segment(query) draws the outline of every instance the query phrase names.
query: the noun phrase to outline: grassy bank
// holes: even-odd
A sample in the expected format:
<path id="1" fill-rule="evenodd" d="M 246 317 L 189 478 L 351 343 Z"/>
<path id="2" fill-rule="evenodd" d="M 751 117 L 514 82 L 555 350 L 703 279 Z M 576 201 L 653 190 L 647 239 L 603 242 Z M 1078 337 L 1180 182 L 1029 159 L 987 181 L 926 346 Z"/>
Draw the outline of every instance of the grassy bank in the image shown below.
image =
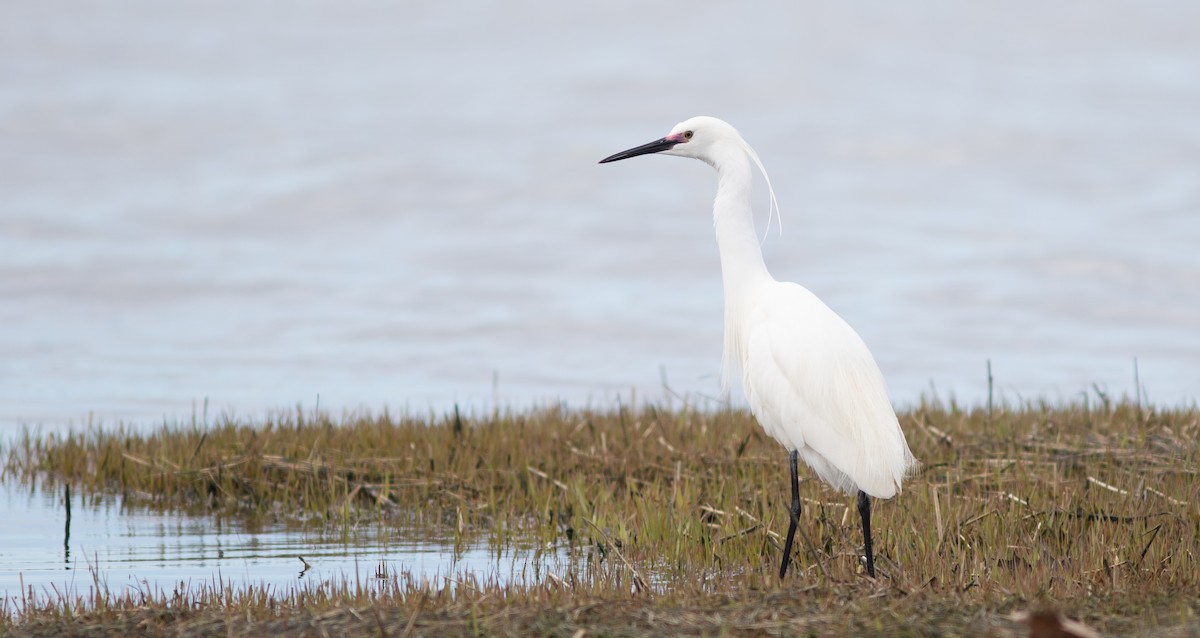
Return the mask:
<path id="1" fill-rule="evenodd" d="M 525 583 L 463 582 L 452 589 L 395 576 L 386 586 L 364 589 L 356 583 L 288 592 L 262 592 L 220 584 L 180 601 L 168 595 L 114 595 L 93 600 L 49 599 L 0 615 L 0 628 L 9 633 L 139 631 L 193 635 L 280 632 L 338 635 L 578 635 L 813 633 L 819 635 L 1021 635 L 1008 612 L 1044 606 L 1060 608 L 1107 632 L 1145 635 L 1200 634 L 1200 489 L 1196 480 L 1200 411 L 1101 404 L 964 410 L 927 404 L 900 415 L 911 447 L 924 466 L 898 498 L 875 505 L 878 581 L 862 574 L 859 522 L 851 499 L 828 491 L 817 479 L 802 480 L 803 527 L 817 549 L 815 556 L 801 545 L 789 578 L 778 581 L 779 536 L 787 526 L 786 454 L 744 413 L 637 408 L 600 412 L 543 410 L 485 418 L 330 418 L 301 413 L 260 423 L 227 422 L 211 426 L 25 437 L 4 451 L 4 481 L 34 482 L 52 490 L 68 482 L 76 493 L 120 494 L 130 506 L 287 517 L 350 526 L 367 518 L 504 545 L 517 537 L 569 546 L 582 557 L 569 571 Z"/>

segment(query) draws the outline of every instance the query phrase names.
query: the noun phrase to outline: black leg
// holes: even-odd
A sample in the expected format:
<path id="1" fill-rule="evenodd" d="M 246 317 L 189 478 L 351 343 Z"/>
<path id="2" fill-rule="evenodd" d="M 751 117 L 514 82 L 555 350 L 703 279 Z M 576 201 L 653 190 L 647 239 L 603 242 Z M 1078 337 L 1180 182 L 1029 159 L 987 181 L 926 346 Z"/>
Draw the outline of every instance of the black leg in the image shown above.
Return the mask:
<path id="1" fill-rule="evenodd" d="M 874 579 L 875 575 L 873 553 L 873 547 L 870 522 L 870 498 L 866 493 L 860 490 L 858 494 L 858 508 L 862 521 L 864 540 L 864 549 L 866 557 L 867 574 Z"/>
<path id="2" fill-rule="evenodd" d="M 779 577 L 784 578 L 789 565 L 793 542 L 801 512 L 801 505 L 798 487 L 798 452 L 794 450 L 789 453 L 792 497 L 790 512 L 790 523 L 784 548 Z"/>

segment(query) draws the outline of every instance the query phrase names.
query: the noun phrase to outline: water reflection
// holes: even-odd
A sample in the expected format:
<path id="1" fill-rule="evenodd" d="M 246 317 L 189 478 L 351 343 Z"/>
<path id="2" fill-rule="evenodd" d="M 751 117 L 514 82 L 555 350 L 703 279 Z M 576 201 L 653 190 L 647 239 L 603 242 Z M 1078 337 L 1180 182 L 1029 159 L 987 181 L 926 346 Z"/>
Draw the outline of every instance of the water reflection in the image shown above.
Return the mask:
<path id="1" fill-rule="evenodd" d="M 64 537 L 63 544 L 64 562 L 69 570 L 70 566 L 70 532 L 72 515 L 71 514 L 71 502 L 70 483 L 64 483 L 64 504 L 65 514 Z"/>
<path id="2" fill-rule="evenodd" d="M 347 529 L 322 528 L 262 519 L 243 520 L 217 516 L 198 516 L 130 510 L 113 497 L 72 496 L 67 489 L 50 495 L 35 489 L 5 484 L 0 490 L 0 584 L 0 593 L 18 600 L 23 589 L 43 596 L 54 591 L 84 593 L 97 584 L 112 591 L 128 588 L 144 591 L 202 588 L 217 582 L 270 586 L 277 588 L 389 578 L 401 575 L 434 582 L 464 574 L 506 582 L 567 567 L 566 549 L 517 543 L 510 547 L 495 548 L 483 543 L 455 545 L 453 538 L 376 522 Z"/>

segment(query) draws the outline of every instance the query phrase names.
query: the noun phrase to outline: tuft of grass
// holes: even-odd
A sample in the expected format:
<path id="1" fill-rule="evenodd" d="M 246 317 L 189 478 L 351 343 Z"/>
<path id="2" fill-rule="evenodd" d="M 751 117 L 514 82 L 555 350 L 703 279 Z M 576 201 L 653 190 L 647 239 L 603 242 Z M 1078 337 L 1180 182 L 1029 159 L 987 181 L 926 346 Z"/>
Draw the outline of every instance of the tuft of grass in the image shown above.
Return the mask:
<path id="1" fill-rule="evenodd" d="M 797 550 L 797 570 L 781 583 L 775 576 L 789 499 L 785 454 L 744 411 L 672 409 L 651 405 L 607 411 L 548 409 L 474 417 L 456 414 L 443 418 L 365 416 L 342 419 L 296 413 L 256 423 L 228 420 L 214 425 L 25 435 L 3 451 L 3 480 L 33 483 L 50 490 L 68 482 L 78 494 L 119 494 L 128 506 L 275 517 L 351 526 L 365 517 L 503 546 L 520 540 L 565 545 L 578 555 L 567 570 L 529 583 L 472 582 L 467 586 L 396 581 L 390 589 L 265 593 L 222 585 L 182 606 L 167 595 L 54 600 L 0 611 L 0 632 L 132 619 L 175 633 L 209 622 L 213 633 L 289 632 L 285 620 L 312 633 L 342 633 L 318 618 L 364 619 L 362 635 L 573 634 L 578 630 L 616 635 L 788 633 L 906 635 L 1019 635 L 1006 613 L 1031 606 L 1057 606 L 1104 631 L 1127 633 L 1150 627 L 1199 632 L 1200 483 L 1196 481 L 1200 410 L 1104 402 L 1100 406 L 1036 404 L 971 408 L 927 402 L 899 415 L 911 447 L 924 466 L 896 499 L 875 504 L 878 582 L 862 576 L 860 524 L 851 498 L 830 491 L 814 477 L 801 481 L 802 521 L 820 556 Z"/>

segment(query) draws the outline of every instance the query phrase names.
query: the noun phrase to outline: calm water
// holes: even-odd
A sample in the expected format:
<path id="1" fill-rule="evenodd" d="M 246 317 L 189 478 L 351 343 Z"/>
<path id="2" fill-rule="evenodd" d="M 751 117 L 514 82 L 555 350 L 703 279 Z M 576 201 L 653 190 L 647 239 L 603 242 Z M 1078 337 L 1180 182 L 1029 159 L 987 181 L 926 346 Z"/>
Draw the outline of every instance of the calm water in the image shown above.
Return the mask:
<path id="1" fill-rule="evenodd" d="M 31 587 L 37 597 L 56 599 L 55 591 L 86 595 L 99 586 L 119 596 L 128 590 L 156 593 L 180 588 L 195 591 L 211 588 L 217 582 L 273 587 L 274 591 L 358 582 L 368 587 L 377 581 L 377 572 L 402 579 L 408 574 L 451 588 L 464 573 L 505 582 L 538 582 L 549 569 L 562 575 L 570 563 L 564 548 L 526 545 L 493 549 L 482 543 L 455 547 L 453 538 L 386 524 L 366 524 L 352 530 L 326 530 L 275 521 L 247 521 L 230 518 L 159 514 L 123 507 L 119 500 L 73 497 L 69 530 L 62 492 L 52 495 L 11 485 L 0 487 L 0 599 L 9 598 L 9 610 Z M 304 571 L 300 555 L 312 566 Z"/>
<path id="2" fill-rule="evenodd" d="M 714 114 L 735 122 L 769 167 L 783 210 L 785 232 L 764 245 L 775 275 L 805 283 L 857 327 L 878 358 L 898 404 L 932 391 L 974 402 L 986 396 L 985 361 L 991 360 L 1001 396 L 1071 398 L 1094 385 L 1115 395 L 1134 392 L 1133 359 L 1152 402 L 1175 403 L 1200 397 L 1200 201 L 1200 3 L 1179 1 L 831 3 L 647 3 L 619 0 L 588 6 L 525 2 L 276 2 L 6 2 L 0 15 L 0 429 L 187 420 L 198 405 L 251 418 L 299 403 L 331 410 L 446 410 L 456 401 L 471 409 L 555 400 L 603 405 L 618 396 L 662 397 L 662 378 L 679 394 L 717 396 L 722 321 L 718 264 L 708 215 L 714 176 L 700 163 L 657 157 L 597 167 L 599 157 L 660 136 L 687 115 Z M 72 551 L 76 561 L 95 549 L 117 580 L 146 576 L 292 574 L 297 534 L 213 531 L 212 523 L 83 508 L 114 532 Z M 43 521 L 0 534 L 6 549 L 20 533 L 60 529 L 47 504 L 8 496 L 9 509 Z M 4 563 L 4 575 L 63 567 L 49 540 L 34 563 Z M 177 549 L 152 529 L 206 539 Z M 373 562 L 397 547 L 364 541 Z M 221 536 L 228 558 L 220 563 L 210 553 Z"/>
<path id="3" fill-rule="evenodd" d="M 254 9 L 237 2 L 14 3 L 0 14 L 0 424 L 54 424 L 186 417 L 197 400 L 246 416 L 297 404 L 368 409 L 528 403 L 548 399 L 603 402 L 634 389 L 661 397 L 661 371 L 675 391 L 717 394 L 721 334 L 719 273 L 708 214 L 714 178 L 701 164 L 663 157 L 597 167 L 599 157 L 661 135 L 685 116 L 710 112 L 737 123 L 771 169 L 785 216 L 785 233 L 765 243 L 774 274 L 811 287 L 858 328 L 879 359 L 897 402 L 910 402 L 931 388 L 972 401 L 984 395 L 987 358 L 1007 396 L 1070 397 L 1096 383 L 1114 393 L 1132 392 L 1134 357 L 1151 398 L 1167 404 L 1200 396 L 1200 42 L 1194 37 L 1200 6 L 1190 2 L 1095 2 L 1079 8 L 1030 2 L 866 4 L 764 3 L 737 9 L 722 4 L 610 2 L 590 9 L 541 3 L 295 3 Z"/>

